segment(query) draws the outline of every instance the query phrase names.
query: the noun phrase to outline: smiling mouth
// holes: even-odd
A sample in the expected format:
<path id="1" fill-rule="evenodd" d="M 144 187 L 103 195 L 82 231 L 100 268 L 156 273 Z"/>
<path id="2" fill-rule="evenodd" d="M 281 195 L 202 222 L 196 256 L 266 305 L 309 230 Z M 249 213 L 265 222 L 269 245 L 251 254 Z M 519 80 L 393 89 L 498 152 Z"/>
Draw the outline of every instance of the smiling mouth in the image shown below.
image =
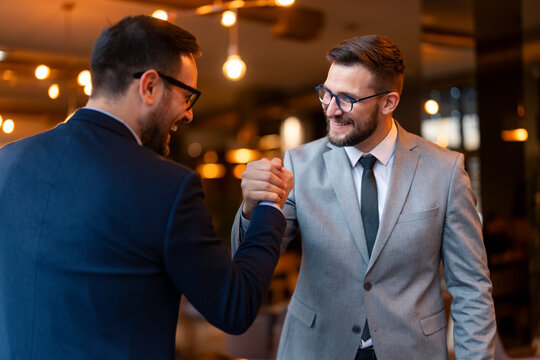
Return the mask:
<path id="1" fill-rule="evenodd" d="M 332 127 L 341 128 L 341 127 L 345 127 L 353 124 L 349 121 L 337 121 L 333 119 L 332 118 L 331 123 Z"/>

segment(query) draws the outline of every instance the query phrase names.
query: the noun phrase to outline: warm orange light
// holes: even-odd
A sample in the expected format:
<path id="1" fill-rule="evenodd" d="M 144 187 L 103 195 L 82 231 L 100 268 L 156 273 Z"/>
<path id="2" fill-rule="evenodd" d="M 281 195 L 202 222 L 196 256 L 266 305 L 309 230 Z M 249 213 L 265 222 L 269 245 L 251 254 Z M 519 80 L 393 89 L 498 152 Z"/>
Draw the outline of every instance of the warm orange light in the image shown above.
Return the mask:
<path id="1" fill-rule="evenodd" d="M 196 170 L 201 176 L 201 178 L 206 179 L 214 179 L 221 178 L 225 175 L 226 171 L 225 166 L 220 164 L 212 163 L 208 164 L 203 164 L 198 166 Z"/>
<path id="2" fill-rule="evenodd" d="M 91 83 L 91 74 L 89 70 L 84 70 L 80 72 L 77 79 L 78 84 L 83 87 L 90 83 Z"/>
<path id="3" fill-rule="evenodd" d="M 58 98 L 60 94 L 60 89 L 59 85 L 55 83 L 56 84 L 51 85 L 48 90 L 48 94 L 51 99 L 54 100 Z"/>
<path id="4" fill-rule="evenodd" d="M 223 65 L 222 70 L 225 76 L 229 79 L 235 81 L 240 80 L 245 74 L 247 68 L 245 62 L 237 55 L 231 55 Z"/>
<path id="5" fill-rule="evenodd" d="M 222 12 L 221 24 L 226 27 L 228 27 L 232 26 L 236 23 L 237 17 L 236 12 L 229 10 Z"/>
<path id="6" fill-rule="evenodd" d="M 427 114 L 433 115 L 437 114 L 439 110 L 439 105 L 437 102 L 437 101 L 431 99 L 427 101 L 426 100 L 424 107 L 425 110 Z"/>
<path id="7" fill-rule="evenodd" d="M 14 121 L 10 119 L 8 119 L 3 122 L 2 129 L 5 132 L 3 133 L 9 134 L 13 132 L 14 130 Z"/>
<path id="8" fill-rule="evenodd" d="M 209 5 L 203 5 L 199 7 L 195 10 L 195 14 L 198 15 L 205 15 L 213 13 L 214 7 L 212 4 L 207 4 Z"/>
<path id="9" fill-rule="evenodd" d="M 38 65 L 40 66 L 36 67 L 35 73 L 35 77 L 38 79 L 43 80 L 48 78 L 50 74 L 50 68 L 46 65 Z"/>
<path id="10" fill-rule="evenodd" d="M 91 82 L 87 84 L 84 87 L 84 92 L 87 96 L 91 96 L 92 94 L 92 89 L 93 91 L 92 84 Z"/>
<path id="11" fill-rule="evenodd" d="M 285 7 L 287 6 L 291 6 L 295 1 L 296 0 L 275 0 L 276 5 Z"/>
<path id="12" fill-rule="evenodd" d="M 233 169 L 233 174 L 235 178 L 240 179 L 242 178 L 242 174 L 245 170 L 246 169 L 246 165 L 244 164 L 238 164 L 240 165 L 236 165 Z"/>
<path id="13" fill-rule="evenodd" d="M 245 5 L 245 1 L 243 0 L 232 0 L 234 1 L 230 1 L 230 4 L 229 2 L 228 6 L 230 9 L 235 9 L 243 7 Z"/>
<path id="14" fill-rule="evenodd" d="M 15 71 L 11 70 L 7 69 L 9 70 L 4 70 L 2 74 L 2 79 L 6 81 L 12 81 L 16 80 L 16 75 Z"/>
<path id="15" fill-rule="evenodd" d="M 526 129 L 522 128 L 516 128 L 518 129 L 506 130 L 501 131 L 501 137 L 503 141 L 512 142 L 523 142 L 527 140 L 528 138 L 528 133 Z"/>
<path id="16" fill-rule="evenodd" d="M 152 17 L 166 21 L 167 21 L 169 17 L 167 11 L 163 10 L 159 9 L 161 10 L 157 10 L 152 13 Z"/>
<path id="17" fill-rule="evenodd" d="M 0 114 L 0 129 L 2 127 L 3 119 L 3 118 Z"/>
<path id="18" fill-rule="evenodd" d="M 255 150 L 245 148 L 236 149 L 227 151 L 225 155 L 226 161 L 230 163 L 245 164 L 249 162 L 254 160 L 258 160 L 261 156 L 259 152 Z"/>

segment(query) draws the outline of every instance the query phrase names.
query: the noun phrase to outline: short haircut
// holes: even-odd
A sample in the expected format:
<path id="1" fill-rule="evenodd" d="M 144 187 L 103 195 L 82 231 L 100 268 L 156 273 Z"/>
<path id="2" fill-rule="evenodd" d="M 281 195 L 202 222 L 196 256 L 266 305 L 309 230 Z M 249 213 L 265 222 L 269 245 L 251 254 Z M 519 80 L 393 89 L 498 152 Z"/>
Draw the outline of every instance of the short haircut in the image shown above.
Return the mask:
<path id="1" fill-rule="evenodd" d="M 105 29 L 96 41 L 91 58 L 91 66 L 93 95 L 98 96 L 104 95 L 114 97 L 121 95 L 126 91 L 133 78 L 133 74 L 151 69 L 173 76 L 178 73 L 180 56 L 185 55 L 191 55 L 196 56 L 200 55 L 200 48 L 195 36 L 183 29 L 171 23 L 148 16 L 140 15 L 126 17 L 114 25 Z"/>
<path id="2" fill-rule="evenodd" d="M 343 65 L 349 65 L 360 64 L 366 67 L 373 75 L 373 83 L 369 85 L 376 91 L 384 91 L 386 90 L 395 91 L 401 94 L 403 86 L 403 82 L 405 66 L 404 59 L 398 47 L 390 41 L 387 37 L 379 35 L 364 35 L 366 36 L 355 37 L 341 42 L 333 47 L 328 51 L 327 58 L 330 62 L 334 62 Z"/>

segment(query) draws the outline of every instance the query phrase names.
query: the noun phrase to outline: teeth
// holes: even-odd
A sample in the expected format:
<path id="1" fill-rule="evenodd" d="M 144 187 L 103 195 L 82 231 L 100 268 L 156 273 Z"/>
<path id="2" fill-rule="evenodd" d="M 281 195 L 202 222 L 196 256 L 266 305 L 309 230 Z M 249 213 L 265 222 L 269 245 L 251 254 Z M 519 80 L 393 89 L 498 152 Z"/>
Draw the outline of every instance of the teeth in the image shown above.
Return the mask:
<path id="1" fill-rule="evenodd" d="M 171 131 L 176 132 L 177 130 L 177 125 L 175 124 L 174 123 L 171 127 Z"/>

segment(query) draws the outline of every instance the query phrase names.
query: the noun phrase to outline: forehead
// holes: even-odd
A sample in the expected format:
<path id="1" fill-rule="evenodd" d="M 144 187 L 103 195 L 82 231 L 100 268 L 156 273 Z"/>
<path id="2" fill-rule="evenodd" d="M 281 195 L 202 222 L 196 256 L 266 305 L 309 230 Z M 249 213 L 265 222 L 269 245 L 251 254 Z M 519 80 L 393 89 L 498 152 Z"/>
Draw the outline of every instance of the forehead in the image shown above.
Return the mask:
<path id="1" fill-rule="evenodd" d="M 372 79 L 372 74 L 366 67 L 360 64 L 356 64 L 346 65 L 333 62 L 330 67 L 325 84 L 332 92 L 348 92 L 355 93 L 360 92 L 370 87 Z"/>
<path id="2" fill-rule="evenodd" d="M 177 79 L 194 88 L 196 88 L 197 81 L 197 77 L 198 73 L 196 63 L 192 55 L 181 55 L 179 62 L 180 71 L 178 75 L 177 74 Z"/>

